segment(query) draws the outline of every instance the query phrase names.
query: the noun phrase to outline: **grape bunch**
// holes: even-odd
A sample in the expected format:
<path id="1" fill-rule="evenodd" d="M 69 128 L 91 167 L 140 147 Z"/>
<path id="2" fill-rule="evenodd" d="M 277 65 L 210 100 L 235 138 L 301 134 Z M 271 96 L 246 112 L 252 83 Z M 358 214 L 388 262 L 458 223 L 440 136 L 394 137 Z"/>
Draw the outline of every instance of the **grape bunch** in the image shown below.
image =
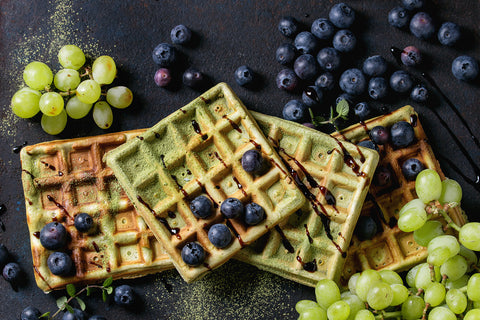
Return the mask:
<path id="1" fill-rule="evenodd" d="M 91 67 L 85 64 L 86 60 L 84 52 L 78 47 L 74 45 L 64 45 L 58 53 L 58 61 L 63 68 L 54 75 L 50 67 L 44 63 L 37 61 L 29 63 L 25 68 L 23 74 L 24 83 L 28 86 L 16 91 L 11 100 L 11 106 L 13 113 L 22 118 L 32 118 L 40 111 L 42 112 L 41 125 L 44 131 L 51 135 L 56 135 L 62 132 L 66 126 L 68 116 L 74 119 L 80 119 L 86 116 L 93 107 L 93 119 L 100 128 L 105 129 L 112 127 L 113 115 L 111 106 L 120 109 L 124 109 L 132 103 L 133 95 L 130 89 L 124 86 L 116 86 L 106 89 L 101 86 L 110 85 L 114 81 L 117 71 L 116 65 L 112 57 L 104 55 L 96 58 Z"/>

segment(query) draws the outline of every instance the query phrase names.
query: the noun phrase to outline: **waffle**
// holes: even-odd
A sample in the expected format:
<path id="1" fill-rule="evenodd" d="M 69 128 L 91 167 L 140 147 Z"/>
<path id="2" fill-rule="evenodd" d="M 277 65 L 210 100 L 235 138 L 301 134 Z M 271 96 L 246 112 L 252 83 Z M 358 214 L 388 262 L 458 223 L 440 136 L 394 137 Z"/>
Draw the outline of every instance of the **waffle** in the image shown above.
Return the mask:
<path id="1" fill-rule="evenodd" d="M 401 170 L 402 163 L 409 158 L 416 158 L 422 162 L 425 167 L 436 170 L 442 179 L 446 179 L 443 174 L 430 146 L 417 114 L 411 106 L 406 106 L 387 115 L 378 117 L 352 126 L 333 136 L 355 143 L 369 139 L 368 130 L 380 125 L 388 128 L 398 121 L 407 121 L 413 125 L 416 140 L 406 148 L 395 149 L 390 143 L 379 147 L 380 160 L 379 165 L 390 169 L 392 176 L 392 183 L 385 186 L 379 186 L 374 183 L 371 184 L 370 190 L 363 207 L 361 215 L 369 215 L 376 220 L 379 230 L 373 239 L 361 241 L 354 235 L 348 252 L 348 256 L 341 280 L 346 281 L 352 274 L 367 269 L 386 269 L 402 271 L 426 259 L 427 251 L 425 247 L 419 245 L 414 241 L 413 234 L 402 232 L 397 225 L 398 213 L 404 204 L 417 197 L 415 191 L 415 181 L 410 181 L 406 179 Z M 447 211 L 455 223 L 461 225 L 465 223 L 465 219 L 459 207 Z"/>
<path id="2" fill-rule="evenodd" d="M 39 288 L 46 292 L 64 287 L 68 284 L 94 283 L 111 276 L 115 278 L 132 278 L 173 268 L 173 264 L 143 220 L 138 214 L 119 184 L 112 172 L 101 159 L 104 154 L 139 134 L 139 130 L 121 133 L 110 134 L 93 137 L 48 142 L 23 148 L 21 154 L 22 176 L 26 205 L 27 224 L 29 228 L 35 278 Z M 47 258 L 51 252 L 42 246 L 39 239 L 40 231 L 48 222 L 59 221 L 66 227 L 69 237 L 66 252 L 71 256 L 75 266 L 75 272 L 72 276 L 62 277 L 53 275 L 47 265 Z M 87 233 L 79 233 L 73 225 L 73 217 L 81 212 L 89 213 L 94 219 L 94 230 Z"/>
<path id="3" fill-rule="evenodd" d="M 238 259 L 297 282 L 314 287 L 318 281 L 325 278 L 338 280 L 345 260 L 345 255 L 365 197 L 378 161 L 378 153 L 372 150 L 358 147 L 347 142 L 341 142 L 329 136 L 296 123 L 258 113 L 252 113 L 262 130 L 276 149 L 299 187 L 309 200 L 303 208 L 282 222 L 278 226 L 249 247 L 244 249 L 235 256 Z"/>
<path id="4" fill-rule="evenodd" d="M 222 82 L 187 105 L 178 110 L 135 139 L 108 153 L 105 158 L 131 200 L 172 259 L 175 266 L 185 281 L 191 282 L 225 262 L 242 248 L 251 243 L 301 207 L 306 199 L 289 176 L 280 158 L 270 145 L 247 110 L 227 85 Z M 239 199 L 245 204 L 251 201 L 265 208 L 266 218 L 256 226 L 247 226 L 241 218 L 224 219 L 219 209 L 222 202 L 230 196 Z M 263 175 L 252 175 L 243 170 L 240 160 L 244 152 L 253 149 L 260 150 L 270 167 Z M 210 226 L 217 223 L 225 223 L 234 234 L 233 241 L 223 249 L 215 248 L 207 236 Z M 190 201 L 201 194 L 210 198 L 216 207 L 213 214 L 206 219 L 196 219 L 189 207 Z M 205 262 L 197 266 L 189 266 L 181 259 L 181 250 L 187 244 L 196 241 L 205 249 Z"/>

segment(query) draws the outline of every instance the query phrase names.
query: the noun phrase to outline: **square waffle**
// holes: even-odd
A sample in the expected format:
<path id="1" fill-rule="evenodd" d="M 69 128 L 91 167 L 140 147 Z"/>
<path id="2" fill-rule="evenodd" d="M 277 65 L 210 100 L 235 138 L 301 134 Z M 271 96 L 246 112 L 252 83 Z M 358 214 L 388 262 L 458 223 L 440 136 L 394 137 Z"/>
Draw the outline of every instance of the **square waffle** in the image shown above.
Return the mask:
<path id="1" fill-rule="evenodd" d="M 45 292 L 63 288 L 70 283 L 92 283 L 100 281 L 111 276 L 115 278 L 132 278 L 173 268 L 170 259 L 129 200 L 111 170 L 102 160 L 104 154 L 138 135 L 140 130 L 92 137 L 48 142 L 26 147 L 21 150 L 22 178 L 26 203 L 27 224 L 29 228 L 35 278 L 38 286 Z M 47 259 L 51 252 L 42 246 L 39 239 L 40 231 L 48 222 L 59 221 L 65 226 L 69 235 L 69 239 L 66 251 L 71 257 L 75 266 L 75 274 L 67 277 L 54 276 L 47 267 Z M 78 232 L 74 226 L 74 217 L 81 212 L 89 213 L 94 219 L 94 230 L 87 233 Z"/>
<path id="2" fill-rule="evenodd" d="M 240 101 L 226 84 L 220 83 L 186 106 L 181 108 L 139 136 L 107 154 L 106 160 L 140 213 L 170 256 L 179 273 L 187 282 L 191 282 L 224 263 L 242 248 L 251 243 L 298 209 L 304 204 L 305 198 L 290 177 L 280 158 L 263 135 L 256 123 Z M 237 198 L 245 204 L 252 201 L 264 208 L 267 217 L 257 226 L 247 226 L 241 218 L 225 219 L 220 212 L 220 204 L 229 197 Z M 261 175 L 252 175 L 243 170 L 240 160 L 245 151 L 259 149 L 269 165 L 267 172 Z M 223 249 L 215 248 L 207 236 L 210 226 L 217 223 L 225 223 L 235 236 L 231 243 Z M 190 201 L 201 194 L 211 198 L 215 208 L 215 213 L 205 219 L 196 219 L 189 207 Z M 181 258 L 182 247 L 193 241 L 201 244 L 205 252 L 205 261 L 197 266 L 187 265 Z"/>
<path id="3" fill-rule="evenodd" d="M 410 181 L 406 179 L 401 170 L 402 163 L 409 158 L 417 158 L 427 168 L 436 170 L 442 179 L 446 179 L 443 174 L 430 146 L 417 114 L 411 106 L 405 106 L 389 114 L 368 120 L 342 130 L 340 134 L 332 134 L 338 138 L 355 143 L 369 139 L 369 130 L 376 126 L 382 126 L 388 129 L 395 123 L 399 121 L 405 121 L 410 123 L 414 129 L 415 141 L 410 145 L 404 148 L 395 149 L 390 143 L 379 147 L 380 160 L 379 165 L 388 168 L 392 174 L 392 182 L 384 186 L 379 186 L 374 183 L 371 184 L 370 190 L 363 207 L 361 215 L 369 215 L 377 221 L 378 231 L 373 239 L 361 241 L 354 234 L 347 256 L 348 256 L 341 280 L 346 281 L 352 274 L 367 269 L 377 269 L 404 270 L 426 259 L 427 251 L 425 247 L 419 245 L 414 241 L 413 233 L 405 233 L 397 227 L 398 212 L 405 204 L 416 197 L 415 186 L 415 181 Z M 465 224 L 465 219 L 460 208 L 449 209 L 448 213 L 454 222 L 460 225 Z"/>
<path id="4" fill-rule="evenodd" d="M 378 153 L 372 150 L 358 147 L 347 142 L 341 142 L 330 136 L 296 123 L 258 113 L 252 112 L 260 127 L 277 151 L 299 188 L 309 201 L 303 207 L 250 246 L 239 252 L 235 258 L 294 281 L 310 286 L 315 286 L 318 281 L 325 278 L 338 280 L 345 260 L 345 255 L 365 197 L 378 161 Z"/>

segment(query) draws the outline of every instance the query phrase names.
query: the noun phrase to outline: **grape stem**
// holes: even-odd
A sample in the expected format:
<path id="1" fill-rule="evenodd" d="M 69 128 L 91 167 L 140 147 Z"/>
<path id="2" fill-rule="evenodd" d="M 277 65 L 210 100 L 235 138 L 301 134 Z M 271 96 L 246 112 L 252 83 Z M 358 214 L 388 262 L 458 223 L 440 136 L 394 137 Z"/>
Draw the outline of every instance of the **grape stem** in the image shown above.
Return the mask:
<path id="1" fill-rule="evenodd" d="M 104 287 L 99 285 L 87 285 L 87 286 L 78 291 L 77 293 L 70 297 L 68 299 L 64 304 L 65 305 L 67 305 L 74 299 L 90 288 L 95 288 L 104 289 Z M 64 308 L 60 308 L 48 319 L 50 320 L 55 318 L 63 309 Z"/>
<path id="2" fill-rule="evenodd" d="M 426 303 L 423 312 L 422 320 L 426 320 L 427 315 L 427 311 L 430 306 L 430 304 L 428 303 Z"/>
<path id="3" fill-rule="evenodd" d="M 76 90 L 69 90 L 65 92 L 64 93 L 63 91 L 58 93 L 62 96 L 69 96 L 75 94 L 76 94 Z"/>
<path id="4" fill-rule="evenodd" d="M 425 208 L 427 213 L 432 214 L 436 214 L 436 215 L 440 214 L 446 221 L 448 226 L 457 231 L 458 232 L 460 231 L 460 227 L 455 223 L 447 213 L 447 211 L 451 208 L 457 207 L 458 205 L 459 204 L 454 202 L 448 203 L 442 206 L 438 201 L 433 202 L 435 203 L 429 205 Z"/>

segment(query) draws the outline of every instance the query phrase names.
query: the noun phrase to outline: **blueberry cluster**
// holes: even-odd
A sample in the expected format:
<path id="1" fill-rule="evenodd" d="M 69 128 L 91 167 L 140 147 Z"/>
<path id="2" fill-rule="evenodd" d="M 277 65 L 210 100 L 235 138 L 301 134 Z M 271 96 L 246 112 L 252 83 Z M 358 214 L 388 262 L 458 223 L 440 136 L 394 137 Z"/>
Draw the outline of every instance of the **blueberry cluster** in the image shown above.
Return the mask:
<path id="1" fill-rule="evenodd" d="M 6 247 L 2 244 L 0 244 L 0 267 L 4 269 L 2 273 L 5 280 L 13 284 L 15 284 L 20 278 L 21 273 L 21 269 L 19 265 L 17 263 L 13 262 L 9 262 L 10 258 L 10 256 Z"/>

